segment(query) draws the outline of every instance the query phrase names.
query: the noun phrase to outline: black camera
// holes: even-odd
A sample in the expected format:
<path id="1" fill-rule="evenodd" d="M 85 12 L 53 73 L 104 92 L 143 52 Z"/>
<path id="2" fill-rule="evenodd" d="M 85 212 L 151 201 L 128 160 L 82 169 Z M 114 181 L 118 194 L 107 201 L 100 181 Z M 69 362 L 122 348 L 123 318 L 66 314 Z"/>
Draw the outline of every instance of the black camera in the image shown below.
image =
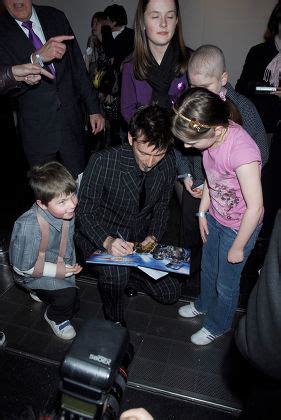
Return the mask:
<path id="1" fill-rule="evenodd" d="M 62 379 L 60 385 L 60 389 L 62 393 L 61 402 L 61 406 L 62 412 L 61 419 L 68 420 L 82 420 L 86 419 L 103 420 L 116 420 L 119 416 L 120 403 L 126 386 L 128 375 L 128 367 L 134 355 L 133 347 L 130 343 L 128 330 L 120 325 L 117 325 L 109 321 L 95 320 L 89 320 L 84 325 L 79 332 L 74 342 L 61 365 L 61 373 Z"/>

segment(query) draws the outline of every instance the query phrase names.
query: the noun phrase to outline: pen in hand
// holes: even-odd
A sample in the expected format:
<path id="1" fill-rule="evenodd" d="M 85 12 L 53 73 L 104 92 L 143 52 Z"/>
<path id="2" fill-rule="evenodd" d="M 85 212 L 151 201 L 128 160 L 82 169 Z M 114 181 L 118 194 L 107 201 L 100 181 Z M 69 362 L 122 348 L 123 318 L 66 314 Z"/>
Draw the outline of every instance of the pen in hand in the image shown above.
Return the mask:
<path id="1" fill-rule="evenodd" d="M 125 243 L 126 241 L 123 236 L 118 232 L 120 231 L 117 231 L 117 235 L 119 239 L 123 240 Z"/>
<path id="2" fill-rule="evenodd" d="M 119 231 L 117 231 L 117 235 L 119 239 L 121 239 L 124 243 L 125 247 L 123 247 L 127 250 L 128 250 L 128 246 L 132 245 L 128 242 L 127 242 Z M 130 253 L 134 251 L 132 249 Z"/>

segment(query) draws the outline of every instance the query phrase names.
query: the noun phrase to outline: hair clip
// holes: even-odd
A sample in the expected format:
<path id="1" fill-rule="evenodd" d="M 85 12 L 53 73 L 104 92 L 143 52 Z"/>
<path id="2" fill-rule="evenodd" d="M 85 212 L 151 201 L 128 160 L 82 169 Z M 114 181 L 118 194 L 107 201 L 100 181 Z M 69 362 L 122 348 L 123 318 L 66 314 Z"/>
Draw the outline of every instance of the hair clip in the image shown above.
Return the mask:
<path id="1" fill-rule="evenodd" d="M 181 118 L 188 122 L 188 126 L 193 129 L 196 130 L 198 131 L 196 132 L 200 132 L 201 128 L 205 128 L 208 129 L 213 128 L 213 126 L 204 124 L 196 120 L 191 119 L 183 115 L 173 106 L 172 108 L 175 113 Z"/>

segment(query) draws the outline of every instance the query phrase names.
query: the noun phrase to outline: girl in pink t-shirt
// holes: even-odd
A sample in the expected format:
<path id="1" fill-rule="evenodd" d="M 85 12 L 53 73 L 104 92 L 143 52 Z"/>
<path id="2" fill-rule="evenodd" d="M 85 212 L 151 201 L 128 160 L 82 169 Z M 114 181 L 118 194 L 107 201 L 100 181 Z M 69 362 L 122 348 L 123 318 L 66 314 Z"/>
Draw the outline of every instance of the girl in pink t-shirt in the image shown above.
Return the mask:
<path id="1" fill-rule="evenodd" d="M 203 244 L 203 251 L 201 267 L 201 292 L 196 301 L 184 306 L 179 309 L 179 314 L 187 319 L 205 313 L 202 328 L 191 336 L 191 341 L 198 345 L 206 345 L 231 329 L 233 317 L 238 304 L 241 272 L 254 245 L 260 229 L 263 212 L 263 203 L 260 177 L 261 165 L 261 159 L 260 152 L 256 144 L 243 128 L 229 119 L 229 108 L 217 95 L 204 88 L 192 88 L 181 96 L 174 107 L 174 114 L 172 124 L 172 130 L 175 136 L 184 142 L 186 148 L 193 147 L 202 151 L 204 168 L 206 173 L 206 179 L 198 214 L 199 226 Z"/>

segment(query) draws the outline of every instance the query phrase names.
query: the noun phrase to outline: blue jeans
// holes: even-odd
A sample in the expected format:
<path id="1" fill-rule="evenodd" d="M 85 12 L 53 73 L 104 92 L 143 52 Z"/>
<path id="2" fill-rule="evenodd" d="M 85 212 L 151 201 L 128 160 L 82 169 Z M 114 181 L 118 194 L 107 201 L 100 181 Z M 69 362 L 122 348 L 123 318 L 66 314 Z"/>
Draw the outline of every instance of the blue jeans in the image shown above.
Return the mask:
<path id="1" fill-rule="evenodd" d="M 226 227 L 217 222 L 213 217 L 208 214 L 207 218 L 209 233 L 207 241 L 203 246 L 203 250 L 201 270 L 201 294 L 195 302 L 195 306 L 197 310 L 206 314 L 204 318 L 203 325 L 208 331 L 215 335 L 220 335 L 231 329 L 232 322 L 238 303 L 240 287 L 240 275 L 247 259 L 256 241 L 261 225 L 258 225 L 249 240 L 244 249 L 244 258 L 243 262 L 234 264 L 228 262 L 227 258 L 228 252 L 237 235 L 237 231 L 233 229 Z"/>

